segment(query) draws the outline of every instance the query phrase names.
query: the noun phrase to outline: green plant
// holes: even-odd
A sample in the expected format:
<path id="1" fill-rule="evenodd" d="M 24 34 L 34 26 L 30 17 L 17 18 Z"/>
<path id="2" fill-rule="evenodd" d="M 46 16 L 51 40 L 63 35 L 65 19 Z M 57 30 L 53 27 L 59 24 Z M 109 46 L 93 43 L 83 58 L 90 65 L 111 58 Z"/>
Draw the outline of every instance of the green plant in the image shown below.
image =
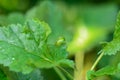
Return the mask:
<path id="1" fill-rule="evenodd" d="M 103 79 L 107 80 L 106 77 L 111 78 L 118 77 L 119 80 L 120 64 L 119 65 L 120 60 L 119 57 L 120 55 L 115 53 L 119 53 L 120 47 L 119 39 L 120 33 L 120 14 L 118 15 L 117 24 L 115 30 L 114 37 L 112 41 L 103 44 L 103 48 L 98 54 L 99 56 L 93 65 L 93 62 L 96 56 L 95 52 L 98 52 L 98 49 L 93 49 L 101 46 L 97 46 L 99 42 L 105 40 L 107 35 L 112 31 L 114 22 L 115 22 L 114 18 L 117 12 L 117 6 L 114 4 L 107 4 L 99 6 L 86 6 L 84 5 L 68 8 L 68 5 L 60 4 L 56 2 L 54 3 L 50 1 L 43 1 L 38 4 L 30 9 L 23 13 L 16 12 L 2 15 L 0 15 L 0 48 L 0 80 L 74 80 L 85 80 L 85 76 L 87 80 Z M 20 9 L 18 4 L 21 0 L 17 0 L 14 5 L 10 7 L 10 0 L 7 4 L 6 0 L 5 1 L 1 1 L 0 6 L 4 9 L 9 11 L 16 10 L 24 10 L 28 7 L 30 2 L 26 0 L 27 5 Z M 104 61 L 104 55 L 115 55 L 110 57 L 110 59 Z M 106 61 L 112 61 L 109 65 Z M 100 77 L 105 75 L 105 78 L 101 79 Z M 89 50 L 94 50 L 90 53 Z M 79 9 L 83 9 L 80 12 Z M 100 62 L 103 64 L 101 66 Z M 14 2 L 14 0 L 11 1 Z M 104 16 L 104 21 L 103 19 Z M 91 71 L 90 69 L 91 66 Z M 87 76 L 86 74 L 87 71 Z"/>
<path id="2" fill-rule="evenodd" d="M 57 73 L 61 76 L 61 78 L 65 80 L 64 77 L 63 78 L 60 70 L 62 70 L 71 78 L 72 78 L 70 74 L 65 70 L 64 69 L 65 66 L 69 66 L 69 67 L 73 68 L 74 65 L 72 60 L 67 59 L 68 54 L 66 50 L 66 47 L 65 42 L 63 38 L 60 38 L 56 43 L 50 44 L 47 43 L 47 39 L 51 31 L 48 25 L 44 22 L 39 22 L 41 21 L 34 19 L 36 20 L 30 20 L 25 23 L 25 25 L 18 24 L 16 25 L 13 24 L 6 27 L 1 27 L 0 29 L 0 33 L 1 37 L 0 38 L 0 64 L 2 64 L 5 66 L 10 67 L 8 68 L 12 71 L 18 72 L 22 72 L 23 74 L 27 74 L 31 72 L 35 69 L 38 68 L 42 69 L 43 68 L 51 68 L 53 67 Z M 61 66 L 63 65 L 63 67 Z"/>
<path id="3" fill-rule="evenodd" d="M 53 44 L 49 44 L 47 43 L 47 39 L 49 35 L 51 32 L 50 27 L 44 22 L 42 22 L 36 19 L 32 19 L 34 20 L 30 20 L 26 21 L 24 25 L 18 24 L 12 24 L 4 27 L 4 26 L 0 28 L 0 36 L 1 34 L 0 41 L 0 64 L 3 64 L 3 66 L 7 66 L 12 71 L 18 72 L 22 72 L 23 74 L 27 74 L 38 68 L 42 69 L 45 68 L 54 68 L 54 69 L 58 74 L 61 78 L 63 80 L 67 80 L 65 76 L 63 75 L 61 71 L 64 71 L 69 78 L 69 79 L 73 80 L 73 76 L 63 68 L 66 66 L 72 68 L 74 68 L 74 64 L 72 60 L 67 59 L 68 54 L 66 50 L 66 47 L 64 38 L 60 38 Z M 100 52 L 102 54 L 98 54 L 100 55 L 97 59 L 90 71 L 88 71 L 87 79 L 89 80 L 93 80 L 96 77 L 103 75 L 113 75 L 118 72 L 120 71 L 120 66 L 119 62 L 118 65 L 107 66 L 102 68 L 102 69 L 95 71 L 94 70 L 99 61 L 102 57 L 104 55 L 114 55 L 119 52 L 120 48 L 119 38 L 120 34 L 120 14 L 118 15 L 117 24 L 115 28 L 114 37 L 112 41 L 108 43 L 106 43 L 104 47 Z"/>
<path id="4" fill-rule="evenodd" d="M 104 55 L 111 55 L 109 56 L 114 55 L 116 55 L 117 52 L 119 55 L 120 47 L 120 12 L 118 15 L 117 22 L 115 28 L 114 36 L 112 41 L 105 44 L 105 45 L 101 51 L 100 52 L 99 56 L 94 64 L 91 69 L 92 70 L 88 72 L 88 80 L 92 80 L 96 77 L 104 75 L 114 75 L 119 72 L 120 72 L 120 66 L 119 62 L 115 65 L 110 65 L 106 66 L 99 70 L 95 71 L 94 70 L 96 66 L 100 60 L 103 56 Z"/>

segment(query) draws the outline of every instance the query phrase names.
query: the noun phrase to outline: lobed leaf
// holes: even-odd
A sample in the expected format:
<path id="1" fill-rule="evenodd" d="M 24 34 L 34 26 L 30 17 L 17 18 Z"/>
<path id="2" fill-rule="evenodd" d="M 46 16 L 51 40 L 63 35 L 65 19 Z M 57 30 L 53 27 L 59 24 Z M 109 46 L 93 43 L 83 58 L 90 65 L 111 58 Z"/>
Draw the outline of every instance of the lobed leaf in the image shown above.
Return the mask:
<path id="1" fill-rule="evenodd" d="M 20 72 L 27 74 L 25 73 L 29 73 L 34 70 L 32 69 L 39 68 L 50 68 L 61 64 L 67 62 L 65 63 L 71 66 L 71 64 L 69 64 L 69 60 L 66 59 L 67 57 L 66 47 L 65 46 L 61 46 L 49 45 L 47 43 L 47 38 L 51 31 L 49 27 L 45 22 L 41 22 L 38 20 L 30 20 L 26 22 L 25 25 L 19 25 L 21 24 L 13 25 L 13 24 L 6 27 L 0 27 L 0 60 L 0 64 L 4 64 L 2 65 L 7 66 L 13 71 Z"/>
<path id="2" fill-rule="evenodd" d="M 119 50 L 120 52 L 120 13 L 118 14 L 117 23 L 115 29 L 114 36 L 112 41 L 108 43 L 107 44 L 103 49 L 104 54 L 107 55 L 111 55 L 116 54 Z"/>
<path id="3" fill-rule="evenodd" d="M 118 68 L 115 66 L 107 66 L 97 71 L 88 71 L 87 76 L 88 80 L 94 80 L 94 78 L 105 75 L 113 75 L 117 73 L 118 72 Z"/>

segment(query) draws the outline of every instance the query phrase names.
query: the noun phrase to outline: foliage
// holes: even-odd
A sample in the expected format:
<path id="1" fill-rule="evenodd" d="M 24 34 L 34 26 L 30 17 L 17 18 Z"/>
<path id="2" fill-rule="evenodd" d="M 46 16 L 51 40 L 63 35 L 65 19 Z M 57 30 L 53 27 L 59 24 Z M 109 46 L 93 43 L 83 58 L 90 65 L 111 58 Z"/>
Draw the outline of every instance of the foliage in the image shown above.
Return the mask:
<path id="1" fill-rule="evenodd" d="M 47 44 L 47 38 L 51 31 L 49 27 L 46 23 L 42 22 L 40 22 L 37 20 L 30 20 L 26 22 L 25 25 L 19 25 L 21 24 L 14 25 L 10 25 L 6 27 L 1 27 L 0 30 L 0 36 L 1 34 L 0 41 L 0 63 L 4 65 L 4 66 L 8 66 L 12 71 L 21 72 L 27 74 L 25 73 L 29 73 L 36 68 L 49 68 L 53 67 L 58 66 L 61 64 L 65 64 L 71 67 L 73 67 L 73 62 L 69 60 L 65 59 L 67 58 L 67 53 L 65 49 L 66 47 L 63 45 L 55 46 L 57 45 L 51 44 Z M 20 64 L 22 65 L 19 65 Z"/>
<path id="2" fill-rule="evenodd" d="M 107 43 L 103 50 L 103 52 L 107 55 L 113 55 L 114 54 L 115 55 L 119 50 L 120 52 L 120 36 L 119 38 L 120 34 L 120 14 L 119 14 L 117 19 L 117 23 L 115 29 L 113 40 L 109 43 Z"/>
<path id="3" fill-rule="evenodd" d="M 99 42 L 111 39 L 111 34 L 113 30 L 113 26 L 115 22 L 115 19 L 118 7 L 116 4 L 102 4 L 96 5 L 92 4 L 86 5 L 81 4 L 80 6 L 78 5 L 67 4 L 59 0 L 60 1 L 49 0 L 51 1 L 31 0 L 24 0 L 26 1 L 18 0 L 1 0 L 0 3 L 0 80 L 73 80 L 73 75 L 77 70 L 76 68 L 78 64 L 81 69 L 78 77 L 82 75 L 84 78 L 87 77 L 88 80 L 93 80 L 101 76 L 105 75 L 110 75 L 109 78 L 116 78 L 116 77 L 120 79 L 119 74 L 120 76 L 120 64 L 119 59 L 120 55 L 115 53 L 119 53 L 120 49 L 120 43 L 119 39 L 120 33 L 120 13 L 119 13 L 114 33 L 113 40 L 105 43 L 103 49 L 99 52 L 102 52 L 95 62 L 95 66 L 91 60 L 95 58 L 96 54 L 95 54 L 100 48 Z M 83 52 L 82 56 L 77 56 L 81 58 L 77 59 L 84 59 L 82 63 L 77 63 L 76 59 L 76 53 L 80 53 Z M 102 65 L 97 62 L 102 58 L 103 62 L 101 61 Z M 108 55 L 105 59 L 103 55 Z M 91 63 L 93 66 L 90 71 Z M 110 55 L 115 55 L 113 56 L 107 57 Z M 87 76 L 86 75 L 86 71 L 88 71 Z M 73 53 L 73 55 L 70 54 Z M 74 63 L 75 60 L 75 65 Z M 80 80 L 82 79 L 77 79 Z"/>
<path id="4" fill-rule="evenodd" d="M 114 55 L 120 51 L 120 14 L 119 12 L 118 16 L 115 29 L 114 36 L 112 41 L 107 43 L 106 44 L 102 50 L 102 53 L 104 53 L 104 55 Z M 117 65 L 104 67 L 101 69 L 95 72 L 91 71 L 88 72 L 88 80 L 92 80 L 94 75 L 94 77 L 95 77 L 103 75 L 114 75 L 116 73 L 120 72 L 120 64 L 118 63 Z"/>
<path id="5" fill-rule="evenodd" d="M 67 43 L 71 41 L 71 38 L 73 34 L 71 34 L 73 33 L 69 31 L 68 28 L 64 23 L 65 19 L 64 20 L 64 15 L 65 15 L 63 11 L 60 7 L 53 3 L 49 1 L 44 1 L 42 2 L 38 5 L 34 6 L 34 7 L 27 11 L 26 15 L 25 15 L 27 19 L 36 18 L 37 16 L 37 18 L 46 22 L 50 25 L 52 32 L 49 37 L 48 40 L 49 43 L 54 43 L 55 41 L 58 37 L 59 36 L 64 36 L 66 40 Z M 55 17 L 54 15 L 55 13 Z"/>
<path id="6" fill-rule="evenodd" d="M 3 80 L 7 80 L 7 78 L 3 71 L 1 69 L 0 72 L 0 79 Z"/>

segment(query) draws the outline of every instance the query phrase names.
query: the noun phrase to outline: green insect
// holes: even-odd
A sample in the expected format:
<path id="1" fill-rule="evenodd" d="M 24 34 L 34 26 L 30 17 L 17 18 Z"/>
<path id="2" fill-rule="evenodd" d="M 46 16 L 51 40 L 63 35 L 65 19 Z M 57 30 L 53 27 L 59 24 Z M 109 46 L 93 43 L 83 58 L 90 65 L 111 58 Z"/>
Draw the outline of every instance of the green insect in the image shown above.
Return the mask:
<path id="1" fill-rule="evenodd" d="M 63 44 L 65 44 L 65 38 L 63 37 L 59 37 L 55 44 L 55 45 L 59 46 Z"/>

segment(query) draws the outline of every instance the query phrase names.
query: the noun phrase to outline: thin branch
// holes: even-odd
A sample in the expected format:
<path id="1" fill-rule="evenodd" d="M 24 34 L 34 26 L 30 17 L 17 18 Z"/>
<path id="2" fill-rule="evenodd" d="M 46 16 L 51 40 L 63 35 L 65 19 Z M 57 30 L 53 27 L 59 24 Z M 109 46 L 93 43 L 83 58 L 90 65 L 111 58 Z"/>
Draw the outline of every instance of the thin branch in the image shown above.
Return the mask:
<path id="1" fill-rule="evenodd" d="M 61 79 L 62 80 L 67 80 L 65 76 L 63 74 L 59 69 L 60 68 L 55 67 L 52 69 L 54 69 L 57 74 L 58 74 Z"/>
<path id="2" fill-rule="evenodd" d="M 94 70 L 98 63 L 100 61 L 104 54 L 104 52 L 102 52 L 97 59 L 91 68 L 91 70 Z"/>
<path id="3" fill-rule="evenodd" d="M 70 73 L 60 66 L 56 66 L 67 74 L 66 75 L 71 79 L 69 80 L 73 80 L 73 77 Z"/>

